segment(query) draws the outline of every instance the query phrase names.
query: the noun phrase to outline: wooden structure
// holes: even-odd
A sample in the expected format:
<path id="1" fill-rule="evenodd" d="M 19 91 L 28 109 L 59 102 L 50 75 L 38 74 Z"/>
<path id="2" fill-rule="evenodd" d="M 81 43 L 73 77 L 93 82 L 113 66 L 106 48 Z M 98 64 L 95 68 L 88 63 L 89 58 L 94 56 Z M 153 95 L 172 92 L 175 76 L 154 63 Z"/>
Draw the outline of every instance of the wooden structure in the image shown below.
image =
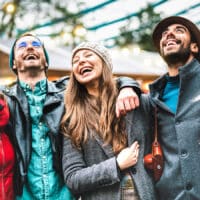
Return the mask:
<path id="1" fill-rule="evenodd" d="M 146 52 L 140 53 L 142 54 L 137 56 L 133 55 L 132 56 L 124 55 L 118 50 L 110 50 L 113 61 L 114 66 L 113 71 L 114 76 L 126 76 L 131 77 L 137 80 L 141 83 L 144 90 L 147 90 L 147 85 L 154 80 L 159 76 L 166 72 L 165 67 L 161 60 L 160 56 L 154 53 Z M 60 77 L 65 76 L 70 74 L 70 49 L 63 49 L 52 47 L 46 47 L 50 60 L 50 64 L 48 72 L 48 78 L 51 80 L 55 80 Z M 17 79 L 14 73 L 9 67 L 9 54 L 12 42 L 9 40 L 0 40 L 0 78 L 1 84 L 8 84 Z M 146 63 L 145 65 L 145 59 L 149 59 L 150 64 Z M 162 66 L 158 66 L 159 63 Z"/>

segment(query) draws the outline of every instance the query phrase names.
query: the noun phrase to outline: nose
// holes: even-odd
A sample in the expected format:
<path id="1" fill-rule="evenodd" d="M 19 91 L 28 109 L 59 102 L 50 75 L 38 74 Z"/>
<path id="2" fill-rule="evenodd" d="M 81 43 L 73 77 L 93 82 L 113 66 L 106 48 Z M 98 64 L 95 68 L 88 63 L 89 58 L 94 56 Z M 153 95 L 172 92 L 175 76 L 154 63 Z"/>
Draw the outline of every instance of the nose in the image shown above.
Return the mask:
<path id="1" fill-rule="evenodd" d="M 169 30 L 165 31 L 162 37 L 162 38 L 166 39 L 171 38 L 175 38 L 175 34 L 173 29 L 167 29 Z"/>
<path id="2" fill-rule="evenodd" d="M 169 38 L 174 38 L 175 36 L 174 32 L 171 30 L 167 33 L 166 37 Z"/>
<path id="3" fill-rule="evenodd" d="M 31 48 L 32 50 L 34 48 L 32 44 L 33 43 L 27 43 L 27 44 L 26 48 L 29 49 Z"/>
<path id="4" fill-rule="evenodd" d="M 79 58 L 79 64 L 87 62 L 86 61 L 86 57 L 83 55 L 82 54 Z"/>

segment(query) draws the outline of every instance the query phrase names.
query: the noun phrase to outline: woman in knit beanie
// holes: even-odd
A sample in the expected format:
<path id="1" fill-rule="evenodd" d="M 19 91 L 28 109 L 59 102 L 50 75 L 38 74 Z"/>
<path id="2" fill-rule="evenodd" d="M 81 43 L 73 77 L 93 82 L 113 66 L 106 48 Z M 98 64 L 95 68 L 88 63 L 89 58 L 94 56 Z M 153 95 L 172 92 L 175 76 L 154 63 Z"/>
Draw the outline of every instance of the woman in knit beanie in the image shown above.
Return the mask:
<path id="1" fill-rule="evenodd" d="M 140 170 L 141 177 L 135 180 L 133 179 L 139 155 L 139 144 L 137 139 L 128 139 L 130 134 L 126 130 L 124 117 L 117 118 L 115 114 L 115 104 L 118 92 L 116 83 L 112 76 L 112 62 L 108 50 L 103 46 L 94 42 L 84 42 L 78 46 L 73 50 L 71 59 L 72 71 L 65 95 L 65 105 L 66 111 L 61 124 L 61 129 L 64 135 L 63 154 L 63 165 L 64 179 L 66 184 L 77 197 L 81 196 L 81 200 L 119 200 L 123 199 L 142 200 L 155 200 L 152 185 L 144 186 L 147 182 L 148 177 L 144 169 Z M 140 185 L 145 188 L 137 188 Z"/>

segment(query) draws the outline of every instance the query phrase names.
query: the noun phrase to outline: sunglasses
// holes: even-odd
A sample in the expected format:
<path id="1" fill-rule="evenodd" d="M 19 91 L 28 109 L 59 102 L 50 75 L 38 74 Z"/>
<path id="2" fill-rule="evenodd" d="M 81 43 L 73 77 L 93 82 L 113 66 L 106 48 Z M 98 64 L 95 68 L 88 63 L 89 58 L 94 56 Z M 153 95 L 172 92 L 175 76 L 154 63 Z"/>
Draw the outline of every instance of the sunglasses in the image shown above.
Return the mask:
<path id="1" fill-rule="evenodd" d="M 25 48 L 30 44 L 33 46 L 31 47 L 38 48 L 42 47 L 42 43 L 39 41 L 32 41 L 31 43 L 24 41 L 23 41 L 19 43 L 15 46 L 19 49 L 21 48 Z"/>

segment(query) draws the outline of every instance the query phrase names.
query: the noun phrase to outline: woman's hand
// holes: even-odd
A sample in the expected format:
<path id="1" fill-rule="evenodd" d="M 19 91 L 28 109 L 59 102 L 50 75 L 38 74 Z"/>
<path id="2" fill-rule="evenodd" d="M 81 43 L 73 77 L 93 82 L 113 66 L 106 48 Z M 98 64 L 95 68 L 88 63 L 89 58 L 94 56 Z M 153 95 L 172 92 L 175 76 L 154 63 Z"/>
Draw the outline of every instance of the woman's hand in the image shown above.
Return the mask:
<path id="1" fill-rule="evenodd" d="M 138 159 L 139 153 L 139 145 L 137 141 L 135 141 L 131 146 L 124 149 L 118 154 L 117 158 L 117 162 L 120 169 L 121 170 L 127 169 L 128 168 L 136 164 Z"/>

